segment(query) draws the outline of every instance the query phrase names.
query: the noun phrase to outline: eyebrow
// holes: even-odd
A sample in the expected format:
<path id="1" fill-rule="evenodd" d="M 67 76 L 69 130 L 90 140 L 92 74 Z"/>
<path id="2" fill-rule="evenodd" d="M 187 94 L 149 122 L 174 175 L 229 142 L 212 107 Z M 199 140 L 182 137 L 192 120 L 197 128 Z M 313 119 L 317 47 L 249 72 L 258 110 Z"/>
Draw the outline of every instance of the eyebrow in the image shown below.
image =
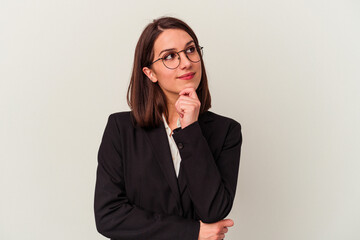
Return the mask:
<path id="1" fill-rule="evenodd" d="M 171 49 L 166 49 L 161 51 L 158 56 L 159 56 L 164 52 L 169 51 L 173 51 L 177 49 L 174 48 L 169 48 Z M 189 41 L 189 42 L 185 44 L 185 47 L 194 42 L 194 40 L 193 40 Z"/>

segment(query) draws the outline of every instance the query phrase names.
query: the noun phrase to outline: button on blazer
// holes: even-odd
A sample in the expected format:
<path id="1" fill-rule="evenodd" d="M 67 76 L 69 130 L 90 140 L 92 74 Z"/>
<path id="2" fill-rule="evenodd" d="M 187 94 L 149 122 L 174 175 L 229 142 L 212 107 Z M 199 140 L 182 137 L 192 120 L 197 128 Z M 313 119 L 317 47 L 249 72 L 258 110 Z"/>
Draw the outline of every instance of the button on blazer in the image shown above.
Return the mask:
<path id="1" fill-rule="evenodd" d="M 99 232 L 108 238 L 117 239 L 194 240 L 198 239 L 200 224 L 199 220 L 209 224 L 223 219 L 229 214 L 232 207 L 236 189 L 239 167 L 242 138 L 240 123 L 233 120 L 208 111 L 199 115 L 198 120 L 185 128 L 174 131 L 173 137 L 178 147 L 181 158 L 180 172 L 177 179 L 163 122 L 159 127 L 149 129 L 139 127 L 133 124 L 131 112 L 122 112 L 111 114 L 108 119 L 98 153 L 98 163 L 94 205 L 96 225 Z"/>

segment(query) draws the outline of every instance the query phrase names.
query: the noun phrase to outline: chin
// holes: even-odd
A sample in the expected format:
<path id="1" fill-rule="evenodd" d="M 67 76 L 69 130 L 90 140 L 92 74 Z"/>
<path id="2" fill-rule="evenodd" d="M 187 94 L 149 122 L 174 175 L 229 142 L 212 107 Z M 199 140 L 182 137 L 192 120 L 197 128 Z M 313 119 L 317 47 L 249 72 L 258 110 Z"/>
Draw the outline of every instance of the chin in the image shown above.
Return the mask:
<path id="1" fill-rule="evenodd" d="M 196 90 L 198 88 L 199 84 L 200 83 L 194 82 L 189 82 L 185 84 L 184 88 L 194 88 Z"/>

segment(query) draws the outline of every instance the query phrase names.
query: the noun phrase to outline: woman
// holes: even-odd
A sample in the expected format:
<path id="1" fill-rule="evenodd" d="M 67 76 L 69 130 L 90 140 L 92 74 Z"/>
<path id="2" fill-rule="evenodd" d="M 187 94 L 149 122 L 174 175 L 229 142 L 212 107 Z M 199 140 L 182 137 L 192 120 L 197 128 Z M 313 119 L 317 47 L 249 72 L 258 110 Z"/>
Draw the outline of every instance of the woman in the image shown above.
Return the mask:
<path id="1" fill-rule="evenodd" d="M 104 132 L 98 155 L 98 165 L 95 195 L 95 217 L 98 231 L 105 236 L 114 239 L 154 239 L 158 240 L 193 239 L 223 239 L 228 229 L 234 223 L 229 219 L 223 220 L 231 210 L 235 194 L 240 158 L 240 151 L 242 140 L 240 124 L 231 119 L 223 117 L 208 111 L 211 103 L 204 63 L 202 57 L 202 50 L 194 33 L 188 25 L 179 19 L 164 17 L 154 21 L 145 28 L 136 46 L 133 70 L 128 91 L 128 101 L 131 111 L 111 114 Z"/>

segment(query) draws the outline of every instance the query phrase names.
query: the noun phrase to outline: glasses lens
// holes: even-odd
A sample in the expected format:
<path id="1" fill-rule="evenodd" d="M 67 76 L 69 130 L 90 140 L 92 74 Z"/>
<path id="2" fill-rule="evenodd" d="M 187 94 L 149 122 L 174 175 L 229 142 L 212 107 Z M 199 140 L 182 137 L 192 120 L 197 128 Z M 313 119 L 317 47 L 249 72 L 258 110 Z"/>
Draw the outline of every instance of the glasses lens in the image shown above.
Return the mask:
<path id="1" fill-rule="evenodd" d="M 163 62 L 164 64 L 167 68 L 174 69 L 178 67 L 180 63 L 180 55 L 177 53 L 171 53 L 169 54 L 164 56 L 163 58 Z M 189 60 L 192 62 L 198 62 L 201 60 L 202 52 L 202 47 L 198 47 L 192 46 L 184 50 L 184 52 Z"/>
<path id="2" fill-rule="evenodd" d="M 185 52 L 189 60 L 193 62 L 199 62 L 201 57 L 201 51 L 199 54 L 199 50 L 202 51 L 194 46 L 191 47 L 189 47 Z"/>
<path id="3" fill-rule="evenodd" d="M 168 68 L 173 69 L 177 68 L 179 64 L 179 58 L 177 57 L 174 58 L 169 60 L 167 59 L 163 59 L 163 61 L 164 65 Z"/>
<path id="4" fill-rule="evenodd" d="M 168 68 L 173 69 L 177 68 L 179 64 L 179 55 L 175 52 L 170 52 L 163 57 L 163 61 L 164 65 Z"/>

